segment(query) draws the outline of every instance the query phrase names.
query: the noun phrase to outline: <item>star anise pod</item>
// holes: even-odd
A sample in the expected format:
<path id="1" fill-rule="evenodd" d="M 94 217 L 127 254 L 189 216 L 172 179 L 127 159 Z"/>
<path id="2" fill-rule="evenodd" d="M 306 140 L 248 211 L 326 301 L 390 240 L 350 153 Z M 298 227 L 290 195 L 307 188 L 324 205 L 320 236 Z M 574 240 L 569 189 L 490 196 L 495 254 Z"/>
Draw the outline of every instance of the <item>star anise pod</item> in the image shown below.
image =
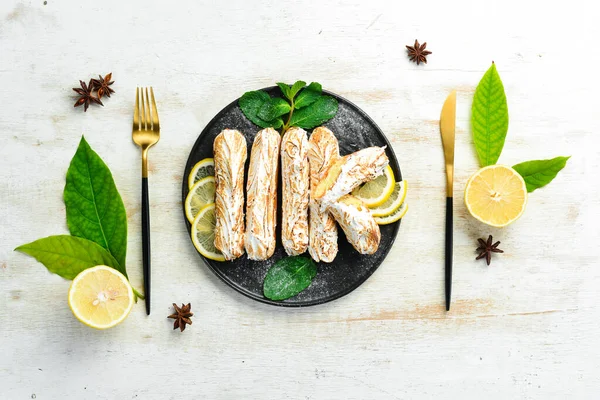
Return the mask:
<path id="1" fill-rule="evenodd" d="M 426 64 L 427 62 L 426 56 L 433 53 L 430 51 L 425 50 L 427 44 L 425 41 L 421 46 L 418 41 L 419 40 L 415 40 L 414 46 L 406 46 L 410 60 L 417 63 L 418 66 L 422 62 Z"/>
<path id="2" fill-rule="evenodd" d="M 493 238 L 492 240 L 492 235 L 489 235 L 487 242 L 480 238 L 478 239 L 479 247 L 475 250 L 481 253 L 476 257 L 476 261 L 485 257 L 488 267 L 491 262 L 491 257 L 492 253 L 504 253 L 504 251 L 497 248 L 497 247 L 502 242 L 498 241 L 492 244 Z"/>
<path id="3" fill-rule="evenodd" d="M 87 86 L 84 81 L 80 81 L 81 88 L 73 88 L 74 91 L 78 93 L 80 97 L 73 106 L 76 107 L 84 105 L 84 112 L 86 112 L 90 104 L 91 103 L 95 103 L 99 104 L 103 106 L 103 104 L 99 99 L 92 95 L 93 87 L 93 83 L 91 79 Z"/>
<path id="4" fill-rule="evenodd" d="M 183 332 L 187 324 L 191 325 L 192 323 L 191 319 L 189 318 L 193 316 L 193 313 L 189 311 L 191 311 L 191 302 L 186 305 L 182 304 L 180 309 L 174 302 L 173 306 L 176 312 L 176 313 L 168 316 L 168 318 L 175 319 L 174 326 L 174 330 L 180 327 L 180 331 Z"/>
<path id="5" fill-rule="evenodd" d="M 95 90 L 97 90 L 99 100 L 104 95 L 110 98 L 110 94 L 116 92 L 112 88 L 108 87 L 114 83 L 114 81 L 111 81 L 112 73 L 108 73 L 104 78 L 99 74 L 99 79 L 91 79 Z"/>

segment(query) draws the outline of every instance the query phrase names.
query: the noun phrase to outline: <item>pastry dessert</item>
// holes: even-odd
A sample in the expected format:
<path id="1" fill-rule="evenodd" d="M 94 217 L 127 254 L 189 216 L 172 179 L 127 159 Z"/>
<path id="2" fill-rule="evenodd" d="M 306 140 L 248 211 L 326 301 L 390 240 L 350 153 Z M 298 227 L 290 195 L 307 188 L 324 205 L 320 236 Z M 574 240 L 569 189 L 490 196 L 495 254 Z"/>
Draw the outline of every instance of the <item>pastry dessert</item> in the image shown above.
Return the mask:
<path id="1" fill-rule="evenodd" d="M 372 254 L 377 251 L 381 238 L 379 226 L 375 221 L 370 211 L 362 202 L 362 201 L 351 195 L 344 195 L 336 201 L 330 204 L 327 209 L 332 214 L 343 230 L 349 243 L 361 254 Z"/>
<path id="2" fill-rule="evenodd" d="M 287 255 L 297 255 L 305 252 L 308 246 L 308 211 L 309 189 L 309 168 L 307 156 L 309 146 L 306 131 L 300 128 L 292 127 L 284 134 L 281 143 L 281 164 L 282 186 L 282 243 Z"/>
<path id="3" fill-rule="evenodd" d="M 252 145 L 246 189 L 247 190 L 245 247 L 249 260 L 265 260 L 273 255 L 276 243 L 277 193 L 280 138 L 280 134 L 271 127 L 260 131 L 256 136 Z"/>
<path id="4" fill-rule="evenodd" d="M 215 212 L 216 218 L 214 246 L 222 252 L 226 260 L 232 260 L 241 256 L 244 252 L 244 166 L 247 156 L 246 138 L 238 131 L 225 129 L 215 138 L 213 146 L 214 155 L 216 192 L 215 199 Z"/>
<path id="5" fill-rule="evenodd" d="M 320 203 L 320 209 L 324 210 L 332 203 L 336 201 L 341 197 L 349 193 L 355 188 L 364 182 L 372 180 L 383 173 L 384 168 L 388 165 L 389 161 L 385 153 L 385 146 L 383 147 L 371 147 L 360 150 L 341 158 L 337 161 L 329 168 L 325 177 L 317 186 L 313 192 L 313 198 Z"/>
<path id="6" fill-rule="evenodd" d="M 309 245 L 308 250 L 311 256 L 315 261 L 332 262 L 338 251 L 338 233 L 337 226 L 333 217 L 328 211 L 321 211 L 318 203 L 311 197 L 309 204 Z M 325 177 L 327 172 L 331 165 L 339 159 L 339 149 L 338 140 L 330 130 L 324 127 L 320 127 L 313 130 L 309 140 L 309 144 L 308 157 L 310 169 L 310 182 L 311 194 Z"/>

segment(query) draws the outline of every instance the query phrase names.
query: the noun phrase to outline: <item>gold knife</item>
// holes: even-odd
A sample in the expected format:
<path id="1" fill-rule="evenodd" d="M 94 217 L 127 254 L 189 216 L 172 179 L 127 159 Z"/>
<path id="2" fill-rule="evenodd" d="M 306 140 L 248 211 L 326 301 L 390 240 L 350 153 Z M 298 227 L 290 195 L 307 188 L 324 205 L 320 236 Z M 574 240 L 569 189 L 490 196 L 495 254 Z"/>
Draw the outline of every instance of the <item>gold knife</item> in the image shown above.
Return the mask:
<path id="1" fill-rule="evenodd" d="M 440 120 L 440 129 L 444 151 L 447 182 L 446 213 L 445 255 L 445 292 L 446 310 L 449 311 L 451 300 L 452 278 L 453 240 L 453 185 L 454 163 L 455 133 L 456 107 L 456 91 L 452 91 L 445 101 L 442 110 Z"/>

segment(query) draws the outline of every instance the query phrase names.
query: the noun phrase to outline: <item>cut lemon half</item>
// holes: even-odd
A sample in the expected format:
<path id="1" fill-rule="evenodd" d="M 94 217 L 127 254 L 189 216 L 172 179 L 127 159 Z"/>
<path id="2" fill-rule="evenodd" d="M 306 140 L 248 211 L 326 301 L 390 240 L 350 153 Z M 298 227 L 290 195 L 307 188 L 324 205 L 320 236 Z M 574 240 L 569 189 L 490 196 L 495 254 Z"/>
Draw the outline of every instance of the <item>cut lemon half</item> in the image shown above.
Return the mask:
<path id="1" fill-rule="evenodd" d="M 188 194 L 185 201 L 185 211 L 187 219 L 191 223 L 200 210 L 205 206 L 215 202 L 215 180 L 214 176 L 207 176 L 194 184 Z"/>
<path id="2" fill-rule="evenodd" d="M 353 191 L 352 195 L 363 201 L 367 207 L 376 207 L 386 202 L 392 194 L 395 186 L 395 180 L 393 172 L 389 165 L 384 169 L 384 173 L 380 176 L 371 181 L 367 182 Z"/>
<path id="3" fill-rule="evenodd" d="M 215 204 L 213 203 L 207 205 L 200 210 L 192 223 L 191 234 L 192 241 L 197 251 L 205 257 L 212 260 L 219 261 L 225 261 L 223 254 L 214 246 L 215 232 L 215 225 L 216 221 L 215 210 Z"/>
<path id="4" fill-rule="evenodd" d="M 492 165 L 483 168 L 476 172 L 467 183 L 465 191 L 465 205 L 473 217 L 486 224 L 497 227 L 504 227 L 518 219 L 524 211 L 527 201 L 527 192 L 526 185 L 520 174 L 511 167 L 500 165 Z"/>
<path id="5" fill-rule="evenodd" d="M 133 290 L 126 277 L 121 273 L 113 268 L 103 265 L 99 265 L 82 271 L 73 280 L 69 290 L 68 299 L 69 305 L 76 318 L 87 326 L 97 329 L 105 329 L 113 327 L 123 321 L 131 311 L 134 301 Z"/>
<path id="6" fill-rule="evenodd" d="M 205 158 L 194 165 L 188 177 L 188 188 L 191 189 L 195 183 L 208 176 L 214 176 L 215 172 L 214 171 L 214 158 Z"/>
<path id="7" fill-rule="evenodd" d="M 373 217 L 378 225 L 385 225 L 390 224 L 399 220 L 404 217 L 408 210 L 408 203 L 402 203 L 400 207 L 391 214 L 383 217 Z"/>
<path id="8" fill-rule="evenodd" d="M 396 182 L 393 191 L 391 195 L 385 202 L 380 205 L 376 207 L 371 208 L 371 212 L 374 217 L 382 217 L 390 215 L 394 213 L 403 203 L 406 197 L 407 191 L 407 185 L 406 181 L 399 181 L 401 182 Z"/>

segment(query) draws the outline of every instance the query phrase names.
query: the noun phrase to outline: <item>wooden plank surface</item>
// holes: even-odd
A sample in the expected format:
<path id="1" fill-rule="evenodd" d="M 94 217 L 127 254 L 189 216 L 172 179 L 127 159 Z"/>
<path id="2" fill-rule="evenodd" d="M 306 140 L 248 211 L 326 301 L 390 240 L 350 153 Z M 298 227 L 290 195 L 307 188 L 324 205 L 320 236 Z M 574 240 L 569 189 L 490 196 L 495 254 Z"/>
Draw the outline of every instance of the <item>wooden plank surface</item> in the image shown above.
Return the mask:
<path id="1" fill-rule="evenodd" d="M 599 222 L 600 194 L 598 188 L 600 113 L 599 53 L 595 40 L 600 34 L 592 2 L 454 1 L 395 2 L 377 1 L 199 1 L 157 2 L 136 0 L 95 2 L 6 0 L 0 3 L 0 222 L 0 399 L 244 399 L 404 399 L 408 398 L 593 399 L 600 393 Z M 180 193 L 184 165 L 194 140 L 214 114 L 245 91 L 295 79 L 317 82 L 363 107 L 390 138 L 409 186 L 409 211 L 390 256 L 372 278 L 349 296 L 322 306 L 293 310 L 261 305 L 233 292 L 203 266 L 188 238 L 182 216 Z M 13 249 L 36 238 L 67 232 L 62 194 L 66 170 L 82 134 L 111 168 L 127 209 L 129 226 L 128 269 L 134 285 L 142 288 L 140 213 L 140 154 L 129 138 L 135 85 L 154 86 L 163 129 L 161 142 L 150 152 L 154 312 L 147 318 L 140 302 L 122 325 L 109 331 L 92 331 L 74 319 L 65 300 L 69 283 Z M 470 218 L 461 200 L 466 180 L 477 168 L 469 121 L 473 90 L 492 60 L 496 62 L 507 93 L 511 126 L 500 162 L 510 165 L 526 160 L 572 155 L 568 165 L 550 185 L 532 194 L 524 217 L 506 229 L 491 229 Z M 450 313 L 443 311 L 444 171 L 438 121 L 443 100 L 452 89 L 458 90 L 455 194 L 454 303 Z M 76 82 L 113 71 L 116 95 L 86 113 L 72 107 Z M 495 258 L 490 268 L 475 260 L 476 239 L 492 233 L 506 253 Z M 195 324 L 182 334 L 171 330 L 171 302 L 192 302 Z M 429 65 L 417 66 L 408 62 L 404 46 L 416 38 L 429 44 Z"/>

